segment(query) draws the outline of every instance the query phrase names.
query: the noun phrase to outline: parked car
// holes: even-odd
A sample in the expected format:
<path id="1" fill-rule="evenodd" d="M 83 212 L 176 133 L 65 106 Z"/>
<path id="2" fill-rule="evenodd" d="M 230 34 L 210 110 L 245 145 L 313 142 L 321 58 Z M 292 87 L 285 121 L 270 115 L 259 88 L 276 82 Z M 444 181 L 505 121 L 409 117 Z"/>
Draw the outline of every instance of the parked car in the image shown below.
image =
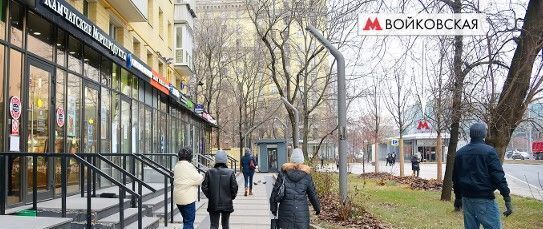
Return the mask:
<path id="1" fill-rule="evenodd" d="M 512 156 L 510 157 L 513 159 L 515 159 L 526 160 L 531 158 L 529 153 L 525 152 L 520 152 L 516 151 L 518 152 L 513 152 Z"/>
<path id="2" fill-rule="evenodd" d="M 507 151 L 505 154 L 505 158 L 507 159 L 511 159 L 512 155 L 513 155 L 513 151 Z"/>

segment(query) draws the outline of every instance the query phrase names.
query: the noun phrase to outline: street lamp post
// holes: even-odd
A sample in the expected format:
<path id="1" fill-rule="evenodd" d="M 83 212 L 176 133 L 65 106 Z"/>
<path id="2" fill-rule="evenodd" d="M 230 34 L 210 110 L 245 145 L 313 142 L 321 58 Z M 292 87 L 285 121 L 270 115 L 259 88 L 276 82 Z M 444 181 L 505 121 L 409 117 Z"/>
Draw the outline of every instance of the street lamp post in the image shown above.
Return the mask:
<path id="1" fill-rule="evenodd" d="M 346 137 L 346 93 L 345 70 L 345 61 L 343 56 L 339 50 L 332 45 L 318 30 L 309 24 L 306 29 L 325 47 L 326 47 L 335 58 L 337 62 L 337 74 L 338 78 L 337 82 L 338 86 L 338 119 L 339 141 L 339 180 L 340 196 L 344 204 L 347 199 L 347 155 L 346 148 L 347 142 Z"/>

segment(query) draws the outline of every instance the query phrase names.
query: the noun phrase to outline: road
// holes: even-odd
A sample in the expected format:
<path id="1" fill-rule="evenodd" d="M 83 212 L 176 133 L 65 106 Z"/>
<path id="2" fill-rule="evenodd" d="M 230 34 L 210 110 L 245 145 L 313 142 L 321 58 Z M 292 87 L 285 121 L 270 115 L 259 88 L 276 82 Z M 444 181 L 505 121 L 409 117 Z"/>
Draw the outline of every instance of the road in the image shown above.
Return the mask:
<path id="1" fill-rule="evenodd" d="M 506 173 L 512 176 L 530 184 L 543 190 L 542 184 L 543 186 L 543 165 L 516 164 L 504 164 L 503 166 Z M 538 177 L 539 174 L 539 179 Z"/>
<path id="2" fill-rule="evenodd" d="M 538 165 L 520 163 L 516 164 L 512 163 L 507 163 L 503 165 L 506 173 L 506 178 L 512 193 L 518 195 L 543 200 L 543 188 L 539 183 L 543 184 L 543 164 L 536 164 Z M 421 163 L 420 177 L 426 179 L 436 178 L 437 172 L 437 165 L 434 163 Z M 385 166 L 385 162 L 380 162 L 380 172 L 388 172 L 395 175 L 399 175 L 399 163 L 397 163 L 393 166 Z M 349 171 L 354 174 L 363 174 L 363 167 L 361 163 L 349 164 Z M 405 175 L 410 175 L 412 174 L 410 162 L 405 162 Z M 365 164 L 365 172 L 374 172 L 374 168 L 372 165 Z M 324 170 L 333 171 L 337 171 L 336 166 L 334 165 L 330 165 Z M 443 164 L 443 176 L 445 173 L 445 164 Z M 538 172 L 540 178 L 538 180 Z"/>

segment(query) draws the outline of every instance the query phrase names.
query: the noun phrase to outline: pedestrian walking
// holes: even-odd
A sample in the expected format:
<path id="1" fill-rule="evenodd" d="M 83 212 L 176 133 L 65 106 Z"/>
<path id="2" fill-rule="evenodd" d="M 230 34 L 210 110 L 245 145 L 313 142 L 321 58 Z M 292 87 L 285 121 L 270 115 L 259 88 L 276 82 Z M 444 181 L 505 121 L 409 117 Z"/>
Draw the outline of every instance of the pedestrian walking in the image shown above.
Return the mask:
<path id="1" fill-rule="evenodd" d="M 389 152 L 386 157 L 386 165 L 387 167 L 390 163 L 391 165 L 391 155 Z"/>
<path id="2" fill-rule="evenodd" d="M 245 191 L 244 195 L 247 196 L 249 193 L 249 195 L 253 195 L 253 179 L 256 168 L 256 161 L 252 154 L 250 149 L 246 148 L 245 153 L 241 160 L 242 164 L 242 172 L 244 177 Z"/>
<path id="3" fill-rule="evenodd" d="M 290 229 L 308 229 L 310 224 L 308 199 L 318 216 L 320 213 L 320 205 L 315 186 L 311 176 L 311 168 L 304 164 L 304 156 L 302 150 L 297 148 L 293 150 L 289 163 L 283 165 L 275 183 L 270 198 L 270 210 L 274 216 L 278 216 L 277 221 L 279 228 Z"/>
<path id="4" fill-rule="evenodd" d="M 411 162 L 413 174 L 413 176 L 419 177 L 420 169 L 420 164 L 421 156 L 420 158 L 419 154 L 416 154 L 411 157 Z"/>
<path id="5" fill-rule="evenodd" d="M 191 163 L 193 155 L 191 148 L 182 148 L 178 153 L 179 160 L 174 167 L 174 191 L 173 198 L 183 218 L 183 229 L 193 229 L 193 227 L 196 212 L 195 203 L 197 199 L 198 187 L 202 182 L 204 178 L 198 171 L 195 166 Z"/>
<path id="6" fill-rule="evenodd" d="M 391 158 L 391 165 L 394 166 L 395 164 L 396 154 L 394 153 L 392 153 Z"/>
<path id="7" fill-rule="evenodd" d="M 225 151 L 220 150 L 215 153 L 215 166 L 206 172 L 204 181 L 202 185 L 202 191 L 208 199 L 208 206 L 207 211 L 209 212 L 210 218 L 211 229 L 218 229 L 220 220 L 223 229 L 229 229 L 229 219 L 230 215 L 234 210 L 233 205 L 233 201 L 236 197 L 238 190 L 238 185 L 236 180 L 236 176 L 233 170 L 227 167 L 227 155 Z"/>
<path id="8" fill-rule="evenodd" d="M 456 154 L 453 172 L 453 185 L 455 196 L 454 208 L 457 210 L 463 209 L 464 221 L 464 227 L 468 229 L 477 228 L 481 225 L 485 228 L 502 228 L 498 206 L 493 192 L 498 188 L 505 202 L 506 211 L 502 213 L 507 217 L 513 212 L 510 193 L 501 162 L 498 158 L 496 150 L 491 146 L 485 144 L 484 139 L 486 135 L 486 128 L 484 124 L 480 123 L 475 123 L 470 128 L 470 134 L 471 142 L 467 145 L 461 148 Z"/>

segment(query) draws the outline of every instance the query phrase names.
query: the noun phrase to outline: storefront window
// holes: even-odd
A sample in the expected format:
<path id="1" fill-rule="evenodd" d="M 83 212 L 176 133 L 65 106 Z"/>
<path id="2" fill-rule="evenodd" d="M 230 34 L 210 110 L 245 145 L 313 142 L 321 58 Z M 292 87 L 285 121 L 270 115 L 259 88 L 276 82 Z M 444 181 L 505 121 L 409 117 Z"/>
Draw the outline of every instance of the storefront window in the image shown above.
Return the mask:
<path id="1" fill-rule="evenodd" d="M 119 85 L 121 73 L 121 67 L 118 65 L 114 63 L 113 62 L 112 75 L 113 81 L 112 83 L 113 89 L 118 90 L 119 90 Z"/>
<path id="2" fill-rule="evenodd" d="M 146 108 L 145 111 L 145 147 L 146 153 L 152 153 L 152 113 L 150 108 Z"/>
<path id="3" fill-rule="evenodd" d="M 68 152 L 72 154 L 78 153 L 81 149 L 80 132 L 81 127 L 80 126 L 81 116 L 80 112 L 81 106 L 81 87 L 82 89 L 81 79 L 77 76 L 73 74 L 69 74 L 67 82 L 67 106 L 66 115 L 67 119 L 66 124 L 66 129 Z M 74 159 L 70 159 L 68 165 L 68 192 L 71 193 L 77 192 L 79 187 L 79 178 L 80 170 L 79 163 Z"/>
<path id="4" fill-rule="evenodd" d="M 56 63 L 62 66 L 66 66 L 66 41 L 66 34 L 63 30 L 59 29 L 58 30 L 56 42 L 56 44 L 57 56 Z"/>
<path id="5" fill-rule="evenodd" d="M 109 124 L 111 119 L 111 102 L 110 93 L 108 89 L 104 87 L 102 87 L 101 102 L 101 137 L 101 153 L 110 153 L 111 149 L 111 139 L 109 138 L 110 128 Z"/>
<path id="6" fill-rule="evenodd" d="M 60 112 L 66 121 L 66 117 L 65 106 L 65 78 L 66 72 L 60 69 L 57 69 L 56 74 L 56 95 L 55 102 L 56 100 L 55 109 L 56 118 L 55 127 L 55 146 L 54 153 L 64 153 L 64 142 L 65 133 L 64 129 L 65 123 L 61 123 L 62 125 L 58 122 L 59 118 L 58 116 Z M 56 157 L 55 162 L 55 187 L 56 193 L 61 193 L 61 183 L 61 159 Z"/>
<path id="7" fill-rule="evenodd" d="M 11 26 L 10 29 L 11 43 L 17 46 L 22 47 L 23 41 L 23 34 L 22 32 L 23 28 L 23 24 L 24 8 L 23 8 L 18 4 L 12 1 L 11 0 L 10 13 L 10 22 Z"/>
<path id="8" fill-rule="evenodd" d="M 8 157 L 8 195 L 7 199 L 8 205 L 10 205 L 21 202 L 21 187 L 21 170 L 22 166 L 20 157 Z M 21 89 L 21 81 L 23 60 L 20 52 L 14 50 L 10 50 L 10 68 L 8 81 L 9 83 L 8 99 L 14 96 L 20 97 Z M 20 151 L 19 141 L 17 141 L 16 146 L 9 144 L 9 151 Z M 14 140 L 20 137 L 18 136 L 9 135 L 9 140 Z M 8 119 L 8 123 L 9 125 L 5 128 L 11 128 L 12 119 Z"/>
<path id="9" fill-rule="evenodd" d="M 111 83 L 112 71 L 112 61 L 107 58 L 103 57 L 105 58 L 102 58 L 101 71 L 101 81 L 102 85 L 109 87 Z"/>
<path id="10" fill-rule="evenodd" d="M 5 39 L 6 17 L 7 10 L 6 12 L 7 1 L 6 0 L 2 0 L 1 2 L 0 0 L 0 39 Z"/>
<path id="11" fill-rule="evenodd" d="M 0 108 L 0 117 L 3 117 L 4 113 L 4 108 L 3 110 L 4 104 L 3 94 L 4 84 L 4 46 L 0 44 L 0 106 L 3 108 Z M 2 118 L 0 122 L 0 135 L 3 136 L 4 130 L 4 123 L 3 118 Z M 3 141 L 4 143 L 4 137 L 0 137 L 0 146 L 4 146 Z"/>
<path id="12" fill-rule="evenodd" d="M 145 107 L 143 103 L 140 103 L 139 110 L 139 153 L 144 153 L 146 152 L 145 141 Z"/>
<path id="13" fill-rule="evenodd" d="M 132 145 L 131 150 L 133 154 L 138 153 L 138 147 L 137 142 L 138 144 L 138 132 L 139 134 L 138 125 L 138 117 L 139 117 L 138 113 L 139 109 L 138 107 L 138 103 L 136 100 L 132 100 L 132 124 L 131 122 L 132 128 L 132 133 L 131 131 L 132 139 Z"/>
<path id="14" fill-rule="evenodd" d="M 28 43 L 27 48 L 30 52 L 46 59 L 52 61 L 53 53 L 53 27 L 51 23 L 39 16 L 31 12 L 28 13 L 27 29 L 26 31 L 28 39 Z"/>
<path id="15" fill-rule="evenodd" d="M 86 46 L 85 45 L 83 54 L 84 68 L 84 76 L 97 82 L 100 82 L 100 66 L 101 58 L 99 54 L 94 49 L 90 48 Z"/>
<path id="16" fill-rule="evenodd" d="M 77 73 L 81 73 L 82 64 L 81 61 L 82 51 L 81 42 L 75 38 L 71 36 L 69 36 L 68 43 L 68 69 Z"/>
<path id="17" fill-rule="evenodd" d="M 120 106 L 119 97 L 117 93 L 113 93 L 112 96 L 112 147 L 112 153 L 118 153 L 119 139 L 119 133 L 120 113 Z"/>
<path id="18" fill-rule="evenodd" d="M 138 96 L 139 90 L 138 85 L 139 87 L 138 81 L 138 77 L 134 75 L 132 75 L 132 97 L 137 100 L 138 98 L 139 100 L 139 94 Z"/>
<path id="19" fill-rule="evenodd" d="M 131 75 L 126 69 L 122 68 L 121 69 L 121 90 L 123 94 L 130 96 L 131 90 L 130 92 L 131 80 Z"/>

